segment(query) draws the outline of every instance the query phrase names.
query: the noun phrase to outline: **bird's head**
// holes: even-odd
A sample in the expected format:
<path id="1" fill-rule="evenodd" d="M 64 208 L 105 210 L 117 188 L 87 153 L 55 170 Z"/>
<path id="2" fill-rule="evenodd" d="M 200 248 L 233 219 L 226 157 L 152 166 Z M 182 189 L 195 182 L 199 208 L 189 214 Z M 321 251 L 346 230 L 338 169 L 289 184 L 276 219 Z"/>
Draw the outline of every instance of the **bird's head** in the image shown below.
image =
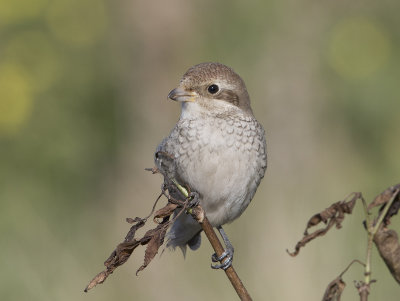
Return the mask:
<path id="1" fill-rule="evenodd" d="M 178 87 L 174 89 L 169 93 L 168 98 L 182 103 L 183 112 L 189 110 L 203 109 L 214 112 L 219 114 L 237 111 L 239 110 L 245 113 L 252 114 L 250 103 L 250 99 L 244 82 L 239 75 L 234 72 L 231 68 L 219 63 L 201 63 L 190 68 L 183 76 Z"/>

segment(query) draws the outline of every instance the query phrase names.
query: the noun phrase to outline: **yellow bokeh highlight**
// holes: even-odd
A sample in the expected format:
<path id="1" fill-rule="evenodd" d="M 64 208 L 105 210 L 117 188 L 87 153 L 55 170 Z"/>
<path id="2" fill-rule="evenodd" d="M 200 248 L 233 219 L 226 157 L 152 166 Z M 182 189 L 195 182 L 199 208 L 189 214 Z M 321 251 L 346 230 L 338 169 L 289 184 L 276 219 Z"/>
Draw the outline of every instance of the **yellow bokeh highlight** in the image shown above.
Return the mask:
<path id="1" fill-rule="evenodd" d="M 29 117 L 32 109 L 33 99 L 31 86 L 31 82 L 19 65 L 13 64 L 4 64 L 0 66 L 0 135 L 7 134 L 15 134 Z"/>
<path id="2" fill-rule="evenodd" d="M 38 17 L 48 2 L 48 0 L 20 0 L 16 1 L 8 0 L 0 0 L 0 25 L 6 25 L 20 22 L 32 18 Z"/>
<path id="3" fill-rule="evenodd" d="M 2 58 L 6 62 L 19 65 L 24 71 L 33 82 L 33 87 L 36 92 L 40 92 L 48 90 L 52 84 L 59 76 L 62 72 L 61 67 L 61 61 L 59 55 L 46 35 L 39 31 L 31 31 L 22 32 L 10 39 L 4 47 Z"/>
<path id="4" fill-rule="evenodd" d="M 76 0 L 54 0 L 50 5 L 46 13 L 46 17 L 47 23 L 53 35 L 59 40 L 65 44 L 75 47 L 82 47 L 91 46 L 102 38 L 108 23 L 108 18 L 104 2 L 101 0 L 88 0 L 84 1 Z"/>
<path id="5" fill-rule="evenodd" d="M 328 60 L 331 66 L 338 74 L 347 79 L 359 79 L 367 77 L 373 74 L 386 63 L 390 55 L 391 45 L 388 36 L 382 28 L 367 18 L 363 17 L 354 17 L 339 22 L 333 29 L 330 39 L 328 54 Z"/>

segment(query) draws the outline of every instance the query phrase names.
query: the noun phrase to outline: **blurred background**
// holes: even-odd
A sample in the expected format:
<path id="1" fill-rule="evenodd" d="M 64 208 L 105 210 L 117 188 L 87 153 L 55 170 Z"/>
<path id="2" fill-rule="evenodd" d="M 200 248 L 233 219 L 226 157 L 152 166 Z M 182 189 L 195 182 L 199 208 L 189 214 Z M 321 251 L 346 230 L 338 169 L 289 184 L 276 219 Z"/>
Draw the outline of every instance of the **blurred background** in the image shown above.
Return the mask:
<path id="1" fill-rule="evenodd" d="M 235 268 L 255 300 L 320 300 L 328 283 L 339 275 L 353 258 L 365 259 L 366 235 L 362 227 L 363 213 L 360 205 L 356 206 L 354 216 L 347 216 L 341 231 L 333 229 L 330 234 L 311 243 L 294 259 L 286 254 L 301 237 L 308 218 L 354 191 L 362 191 L 368 202 L 389 186 L 400 182 L 400 115 L 400 33 L 399 2 L 395 0 L 367 1 L 186 1 L 26 0 L 14 1 L 0 1 L 0 232 L 0 300 L 236 300 L 236 295 L 224 274 L 210 269 L 211 248 L 205 240 L 199 252 L 188 252 L 185 261 L 180 252 L 164 251 L 136 278 L 135 271 L 142 264 L 144 249 L 140 249 L 103 284 L 86 294 L 82 291 L 91 278 L 103 269 L 103 262 L 128 231 L 125 217 L 146 216 L 159 192 L 162 178 L 144 171 L 145 167 L 152 167 L 154 149 L 178 120 L 180 105 L 166 99 L 167 93 L 177 85 L 182 74 L 192 65 L 206 61 L 216 61 L 229 65 L 243 77 L 250 93 L 255 114 L 267 131 L 269 162 L 267 173 L 252 203 L 240 219 L 225 228 L 235 247 Z M 370 300 L 398 300 L 400 290 L 374 249 L 372 276 L 379 281 L 372 286 Z M 347 284 L 343 300 L 358 300 L 353 280 L 363 280 L 363 268 L 355 266 L 343 277 Z M 392 227 L 399 230 L 400 218 L 394 218 Z"/>

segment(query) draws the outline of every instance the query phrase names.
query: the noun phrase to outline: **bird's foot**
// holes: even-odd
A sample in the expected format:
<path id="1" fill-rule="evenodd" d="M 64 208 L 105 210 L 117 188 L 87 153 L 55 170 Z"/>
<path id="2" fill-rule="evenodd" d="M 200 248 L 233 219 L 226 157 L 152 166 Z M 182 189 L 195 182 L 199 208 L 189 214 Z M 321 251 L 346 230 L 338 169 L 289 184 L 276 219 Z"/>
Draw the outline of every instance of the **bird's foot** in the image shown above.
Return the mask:
<path id="1" fill-rule="evenodd" d="M 233 246 L 229 240 L 225 232 L 222 227 L 223 226 L 218 226 L 216 227 L 224 241 L 226 248 L 222 254 L 219 257 L 214 253 L 211 258 L 213 262 L 220 262 L 220 264 L 212 265 L 211 264 L 211 268 L 216 269 L 221 269 L 225 270 L 231 266 L 232 265 L 234 250 Z"/>
<path id="2" fill-rule="evenodd" d="M 212 262 L 222 262 L 219 264 L 211 265 L 211 268 L 214 269 L 221 269 L 225 270 L 231 266 L 232 265 L 233 257 L 233 249 L 226 249 L 219 257 L 214 253 L 211 258 Z"/>
<path id="3" fill-rule="evenodd" d="M 188 199 L 188 206 L 189 208 L 193 208 L 197 206 L 197 204 L 198 206 L 200 201 L 199 194 L 196 192 L 190 192 Z"/>

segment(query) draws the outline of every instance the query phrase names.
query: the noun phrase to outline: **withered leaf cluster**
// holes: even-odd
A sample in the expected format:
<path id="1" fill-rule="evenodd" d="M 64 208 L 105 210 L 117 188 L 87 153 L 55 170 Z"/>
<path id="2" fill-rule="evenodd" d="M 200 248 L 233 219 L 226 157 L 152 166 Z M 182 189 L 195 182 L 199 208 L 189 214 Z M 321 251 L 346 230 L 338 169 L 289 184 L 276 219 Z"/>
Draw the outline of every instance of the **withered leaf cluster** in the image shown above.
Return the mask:
<path id="1" fill-rule="evenodd" d="M 309 220 L 305 229 L 303 238 L 296 244 L 294 252 L 287 252 L 292 256 L 297 256 L 300 250 L 300 248 L 305 246 L 309 242 L 318 237 L 324 235 L 328 232 L 331 227 L 335 225 L 339 230 L 346 214 L 351 214 L 353 209 L 355 205 L 356 200 L 361 197 L 361 193 L 353 193 L 343 201 L 339 201 L 333 204 L 328 208 L 312 216 Z M 324 228 L 318 229 L 311 233 L 307 233 L 309 229 L 320 224 L 320 223 L 324 223 L 326 225 Z"/>
<path id="2" fill-rule="evenodd" d="M 371 221 L 369 225 L 364 221 L 368 233 L 374 233 L 373 240 L 381 256 L 395 280 L 400 284 L 400 247 L 398 235 L 396 231 L 386 228 L 390 223 L 392 217 L 396 215 L 400 208 L 400 183 L 388 188 L 380 194 L 367 206 L 361 193 L 351 193 L 345 200 L 334 203 L 328 208 L 312 216 L 309 220 L 306 227 L 303 238 L 296 244 L 294 253 L 287 252 L 292 256 L 298 255 L 300 248 L 305 246 L 309 242 L 316 238 L 325 234 L 335 225 L 337 228 L 341 228 L 345 214 L 351 214 L 357 200 L 362 200 L 367 212 L 376 207 L 379 207 L 379 212 L 377 217 Z M 343 275 L 350 266 L 329 284 L 322 299 L 324 301 L 340 301 L 341 295 L 346 285 L 342 278 Z M 369 283 L 357 282 L 356 287 L 362 300 L 366 300 L 369 293 L 370 285 L 376 280 L 371 280 Z M 308 233 L 309 229 L 322 223 L 326 225 L 324 228 L 316 230 L 312 233 Z M 356 260 L 352 262 L 358 262 L 363 265 L 360 261 Z M 390 204 L 389 208 L 385 207 Z"/>
<path id="3" fill-rule="evenodd" d="M 173 158 L 170 154 L 162 152 L 157 152 L 155 156 L 156 160 L 156 167 L 147 170 L 153 173 L 161 173 L 164 177 L 164 182 L 162 188 L 162 192 L 156 201 L 150 214 L 145 218 L 126 219 L 133 225 L 122 243 L 120 243 L 105 262 L 106 269 L 95 276 L 85 289 L 85 292 L 99 284 L 104 282 L 111 273 L 119 266 L 126 262 L 134 250 L 140 245 L 147 245 L 145 252 L 145 257 L 142 266 L 137 270 L 136 274 L 146 268 L 158 252 L 165 239 L 166 232 L 170 224 L 174 222 L 183 212 L 189 213 L 201 226 L 218 257 L 220 257 L 224 252 L 222 245 L 199 203 L 198 197 L 198 193 L 191 190 L 187 185 L 183 186 L 176 177 L 176 166 Z M 241 300 L 251 300 L 250 295 L 237 274 L 232 265 L 224 271 Z M 163 195 L 167 197 L 168 203 L 154 214 L 153 220 L 158 225 L 153 229 L 149 230 L 141 239 L 135 239 L 136 230 L 144 226 L 147 220 L 153 213 L 158 201 Z"/>
<path id="4" fill-rule="evenodd" d="M 173 155 L 163 152 L 157 152 L 155 156 L 156 160 L 156 167 L 145 169 L 154 173 L 161 173 L 164 177 L 164 183 L 162 187 L 162 192 L 155 202 L 151 213 L 145 218 L 140 218 L 136 217 L 135 219 L 128 218 L 127 222 L 133 224 L 130 229 L 125 238 L 115 249 L 104 263 L 106 269 L 95 276 L 87 286 L 84 291 L 86 292 L 97 285 L 104 282 L 111 273 L 119 266 L 125 263 L 129 258 L 134 250 L 140 245 L 147 245 L 143 264 L 136 272 L 136 274 L 146 268 L 158 252 L 164 241 L 167 230 L 170 224 L 181 214 L 187 209 L 188 204 L 191 199 L 190 197 L 186 197 L 177 189 L 176 185 L 172 179 L 175 179 L 176 171 L 176 166 Z M 155 212 L 153 216 L 153 220 L 157 225 L 154 229 L 148 230 L 142 238 L 135 238 L 136 231 L 145 225 L 148 218 L 152 215 L 159 200 L 163 195 L 168 199 L 168 203 L 162 208 Z M 191 192 L 189 186 L 187 191 Z M 172 214 L 175 217 L 171 218 Z"/>
<path id="5" fill-rule="evenodd" d="M 154 228 L 147 231 L 142 238 L 136 238 L 136 231 L 141 228 L 146 224 L 148 217 L 144 218 L 140 218 L 136 217 L 135 219 L 127 218 L 127 222 L 133 224 L 130 229 L 125 238 L 124 241 L 119 244 L 104 263 L 106 269 L 95 276 L 87 286 L 84 291 L 86 292 L 97 285 L 103 283 L 109 275 L 113 273 L 115 269 L 125 263 L 129 258 L 135 249 L 140 245 L 147 245 L 143 264 L 139 268 L 136 273 L 137 274 L 141 271 L 146 268 L 158 252 L 164 241 L 167 229 L 172 221 L 171 217 L 177 208 L 181 206 L 183 211 L 185 208 L 184 203 L 179 201 L 173 200 L 163 189 L 163 192 L 155 203 L 152 212 L 153 212 L 159 198 L 163 195 L 167 196 L 168 202 L 165 206 L 154 213 L 153 219 L 157 226 Z"/>
<path id="6" fill-rule="evenodd" d="M 343 276 L 352 265 L 357 262 L 358 263 L 364 266 L 366 265 L 358 260 L 353 260 L 346 268 L 342 273 L 331 282 L 328 285 L 323 296 L 322 301 L 339 301 L 341 300 L 341 296 L 346 286 L 346 284 L 343 280 L 342 278 Z"/>

